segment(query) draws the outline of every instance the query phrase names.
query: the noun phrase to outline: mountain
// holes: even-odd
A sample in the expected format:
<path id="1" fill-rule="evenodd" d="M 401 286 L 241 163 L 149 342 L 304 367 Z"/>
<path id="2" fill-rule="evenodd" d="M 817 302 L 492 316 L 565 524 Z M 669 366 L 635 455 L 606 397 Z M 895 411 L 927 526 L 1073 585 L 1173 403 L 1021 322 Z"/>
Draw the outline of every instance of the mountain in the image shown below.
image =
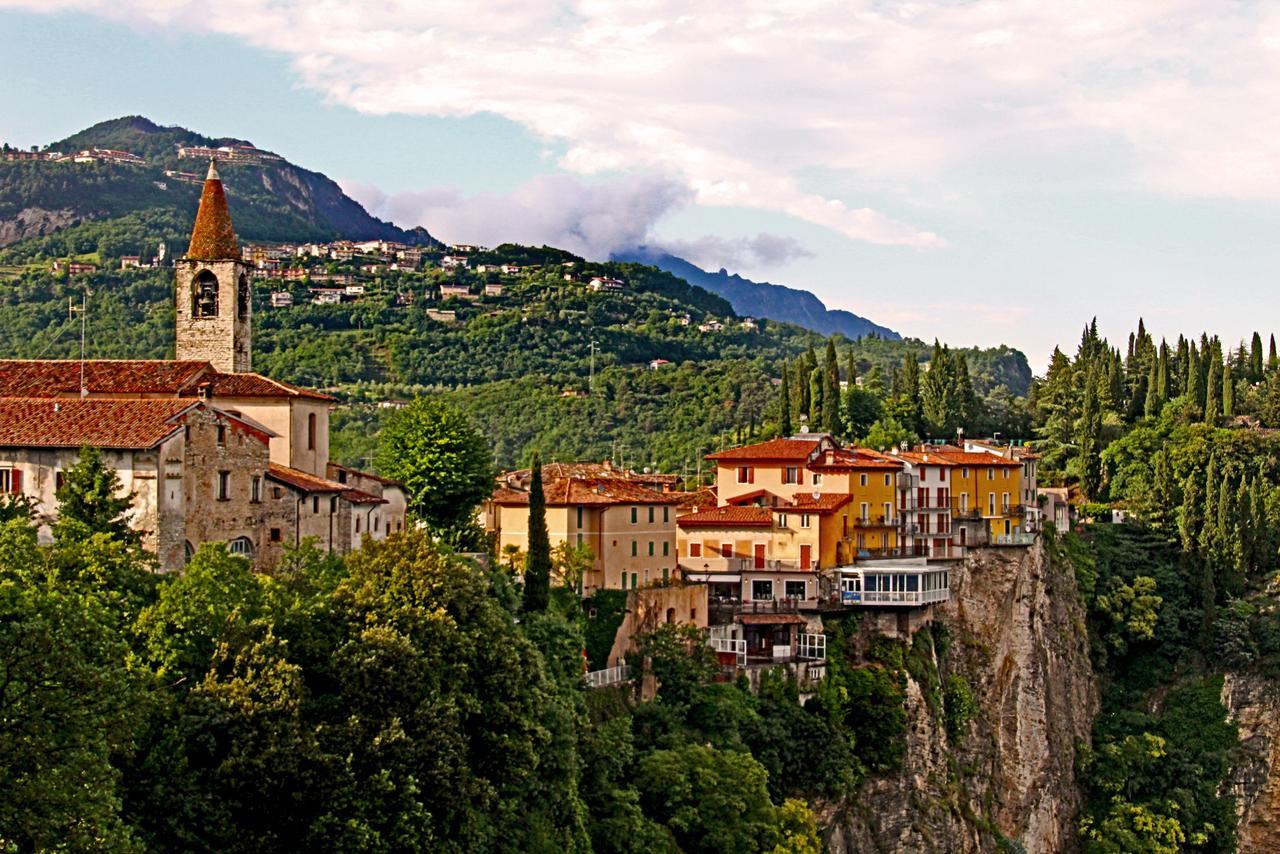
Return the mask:
<path id="1" fill-rule="evenodd" d="M 247 140 L 208 137 L 180 127 L 162 127 L 143 117 L 131 116 L 99 123 L 44 148 L 65 154 L 92 148 L 120 150 L 145 158 L 145 165 L 39 160 L 0 161 L 0 247 L 72 225 L 131 216 L 146 218 L 152 224 L 166 224 L 179 235 L 189 230 L 207 163 L 199 159 L 178 157 L 178 146 L 250 146 Z M 234 209 L 237 234 L 249 240 L 316 241 L 338 239 L 384 239 L 419 245 L 438 244 L 424 229 L 404 230 L 372 216 L 326 175 L 296 166 L 270 152 L 261 152 L 260 162 L 220 162 L 219 169 Z"/>
<path id="2" fill-rule="evenodd" d="M 855 340 L 870 334 L 892 339 L 901 338 L 898 333 L 848 311 L 828 309 L 815 295 L 806 291 L 766 282 L 756 282 L 728 272 L 722 268 L 718 273 L 708 272 L 683 259 L 655 249 L 639 247 L 632 251 L 615 254 L 615 259 L 649 264 L 728 299 L 739 315 L 766 318 L 795 324 L 826 335 L 838 333 Z"/>

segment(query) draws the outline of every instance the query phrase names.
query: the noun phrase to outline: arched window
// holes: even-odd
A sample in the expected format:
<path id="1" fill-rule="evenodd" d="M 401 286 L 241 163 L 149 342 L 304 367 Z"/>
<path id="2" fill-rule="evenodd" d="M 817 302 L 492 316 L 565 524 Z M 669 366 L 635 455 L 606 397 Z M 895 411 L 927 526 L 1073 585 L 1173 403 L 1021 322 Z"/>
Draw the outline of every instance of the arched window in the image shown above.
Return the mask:
<path id="1" fill-rule="evenodd" d="M 190 561 L 194 556 L 196 551 L 193 545 L 188 540 L 184 544 L 184 565 L 190 562 Z"/>
<path id="2" fill-rule="evenodd" d="M 238 280 L 237 316 L 241 320 L 245 320 L 249 318 L 250 312 L 250 307 L 251 291 L 248 277 L 242 274 Z"/>
<path id="3" fill-rule="evenodd" d="M 251 540 L 246 537 L 240 537 L 231 541 L 228 545 L 228 549 L 231 554 L 238 555 L 248 558 L 252 558 L 253 554 L 253 545 Z"/>
<path id="4" fill-rule="evenodd" d="M 203 270 L 194 279 L 192 289 L 192 318 L 211 318 L 218 316 L 218 282 L 216 277 L 210 270 Z"/>

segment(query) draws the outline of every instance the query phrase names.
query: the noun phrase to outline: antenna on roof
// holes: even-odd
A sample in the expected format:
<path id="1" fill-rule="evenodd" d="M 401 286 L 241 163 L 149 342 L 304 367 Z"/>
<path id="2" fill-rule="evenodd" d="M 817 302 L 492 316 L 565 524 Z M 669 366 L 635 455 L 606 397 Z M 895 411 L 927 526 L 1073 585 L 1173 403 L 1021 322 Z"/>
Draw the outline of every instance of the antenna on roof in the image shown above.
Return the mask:
<path id="1" fill-rule="evenodd" d="M 80 348 L 80 398 L 88 397 L 89 392 L 86 381 L 85 358 L 86 341 L 87 297 L 93 292 L 86 286 L 82 294 L 82 306 L 77 308 L 73 305 L 72 298 L 68 296 L 68 307 L 69 317 L 73 317 L 76 313 L 80 313 L 81 321 Z"/>

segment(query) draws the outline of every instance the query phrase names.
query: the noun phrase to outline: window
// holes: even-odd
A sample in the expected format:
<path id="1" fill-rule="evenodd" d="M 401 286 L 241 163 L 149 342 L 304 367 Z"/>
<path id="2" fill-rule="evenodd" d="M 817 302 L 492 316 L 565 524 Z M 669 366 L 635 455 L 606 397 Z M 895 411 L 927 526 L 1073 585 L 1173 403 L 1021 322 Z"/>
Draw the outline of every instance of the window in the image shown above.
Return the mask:
<path id="1" fill-rule="evenodd" d="M 261 501 L 261 477 L 255 475 L 251 477 L 251 485 L 250 502 L 257 503 Z"/>
<path id="2" fill-rule="evenodd" d="M 987 480 L 994 480 L 994 467 L 987 467 Z"/>
<path id="3" fill-rule="evenodd" d="M 1009 467 L 1008 469 L 1007 467 L 1003 469 L 1003 478 L 1008 480 L 1009 476 Z"/>
<path id="4" fill-rule="evenodd" d="M 961 471 L 961 475 L 962 479 L 968 479 L 969 475 L 969 471 L 968 467 L 962 467 Z"/>
<path id="5" fill-rule="evenodd" d="M 859 475 L 859 485 L 863 487 L 867 486 L 868 482 L 867 474 L 864 473 Z"/>
<path id="6" fill-rule="evenodd" d="M 242 274 L 238 281 L 237 317 L 242 320 L 246 320 L 249 318 L 250 304 L 250 290 L 248 278 Z"/>
<path id="7" fill-rule="evenodd" d="M 638 521 L 638 508 L 634 506 L 630 508 L 630 520 L 632 524 L 636 524 Z"/>
<path id="8" fill-rule="evenodd" d="M 0 469 L 0 492 L 16 494 L 20 494 L 22 490 L 22 473 L 19 469 L 8 468 L 4 469 Z"/>
<path id="9" fill-rule="evenodd" d="M 355 518 L 355 533 L 359 534 L 361 531 L 361 521 L 358 515 Z"/>
<path id="10" fill-rule="evenodd" d="M 316 446 L 317 424 L 317 417 L 315 413 L 309 413 L 307 419 L 307 450 L 315 450 Z"/>
<path id="11" fill-rule="evenodd" d="M 576 543 L 578 547 L 582 546 L 584 542 L 584 537 L 582 533 L 578 533 Z"/>
<path id="12" fill-rule="evenodd" d="M 192 307 L 191 314 L 193 318 L 215 318 L 218 314 L 219 289 L 216 276 L 210 270 L 203 270 L 194 279 L 192 285 Z"/>
<path id="13" fill-rule="evenodd" d="M 581 506 L 576 509 L 576 528 L 583 528 L 583 520 L 584 510 Z"/>
<path id="14" fill-rule="evenodd" d="M 62 489 L 65 483 L 65 474 L 62 470 L 55 473 L 55 491 Z"/>
<path id="15" fill-rule="evenodd" d="M 773 599 L 773 581 L 766 579 L 756 579 L 752 581 L 752 599 L 758 601 L 769 601 Z"/>
<path id="16" fill-rule="evenodd" d="M 805 586 L 805 581 L 789 581 L 784 581 L 785 597 L 789 599 L 804 599 L 806 596 Z"/>
<path id="17" fill-rule="evenodd" d="M 635 590 L 638 586 L 637 579 L 637 573 L 632 571 L 631 576 L 631 588 Z"/>
<path id="18" fill-rule="evenodd" d="M 654 556 L 655 552 L 655 545 L 653 541 L 648 541 L 648 556 Z"/>
<path id="19" fill-rule="evenodd" d="M 892 517 L 892 502 L 884 502 L 882 506 L 883 508 L 883 518 L 886 523 L 891 523 Z"/>
<path id="20" fill-rule="evenodd" d="M 701 543 L 690 543 L 689 544 L 689 557 L 702 557 L 702 547 Z"/>
<path id="21" fill-rule="evenodd" d="M 799 468 L 795 466 L 786 466 L 784 473 L 784 484 L 795 484 L 799 483 Z"/>
<path id="22" fill-rule="evenodd" d="M 811 527 L 811 518 L 810 514 L 800 514 L 800 526 L 803 530 Z"/>
<path id="23" fill-rule="evenodd" d="M 381 527 L 380 524 L 380 517 L 376 515 L 373 518 L 374 528 L 374 532 L 376 533 L 380 532 Z"/>
<path id="24" fill-rule="evenodd" d="M 886 487 L 891 486 L 891 474 L 884 474 L 884 484 Z"/>
<path id="25" fill-rule="evenodd" d="M 228 548 L 231 554 L 252 558 L 253 550 L 252 542 L 246 537 L 240 537 L 230 541 Z"/>
<path id="26" fill-rule="evenodd" d="M 638 556 L 638 543 L 634 539 L 631 543 L 631 556 Z"/>
<path id="27" fill-rule="evenodd" d="M 217 500 L 224 501 L 229 500 L 230 496 L 230 490 L 229 486 L 230 482 L 230 471 L 222 471 L 217 474 L 216 496 Z"/>
<path id="28" fill-rule="evenodd" d="M 216 428 L 217 437 L 216 439 L 218 446 L 225 446 L 226 442 L 226 426 L 219 424 Z"/>
<path id="29" fill-rule="evenodd" d="M 866 523 L 869 518 L 869 506 L 868 502 L 861 502 L 860 504 L 859 517 L 862 523 Z"/>
<path id="30" fill-rule="evenodd" d="M 317 515 L 320 511 L 319 502 L 319 496 L 313 496 L 312 503 L 312 512 Z"/>
<path id="31" fill-rule="evenodd" d="M 648 508 L 648 521 L 651 525 L 655 520 L 655 509 L 651 504 Z"/>
<path id="32" fill-rule="evenodd" d="M 670 522 L 669 518 L 670 506 L 663 506 L 663 522 L 666 523 Z"/>
<path id="33" fill-rule="evenodd" d="M 269 536 L 271 542 L 281 542 L 282 536 L 280 528 L 271 528 Z"/>
<path id="34" fill-rule="evenodd" d="M 738 468 L 737 481 L 740 484 L 747 484 L 753 482 L 753 470 L 749 467 L 743 466 Z"/>
<path id="35" fill-rule="evenodd" d="M 819 486 L 822 482 L 822 473 L 814 472 L 812 476 L 814 486 Z"/>
<path id="36" fill-rule="evenodd" d="M 338 509 L 338 498 L 339 497 L 335 496 L 330 498 L 330 506 L 329 513 L 336 513 Z"/>
<path id="37" fill-rule="evenodd" d="M 669 557 L 669 551 L 670 545 L 669 541 L 663 541 L 663 557 Z"/>
<path id="38" fill-rule="evenodd" d="M 664 585 L 668 583 L 670 579 L 669 576 L 669 568 L 664 567 L 662 571 L 663 573 L 663 581 Z"/>

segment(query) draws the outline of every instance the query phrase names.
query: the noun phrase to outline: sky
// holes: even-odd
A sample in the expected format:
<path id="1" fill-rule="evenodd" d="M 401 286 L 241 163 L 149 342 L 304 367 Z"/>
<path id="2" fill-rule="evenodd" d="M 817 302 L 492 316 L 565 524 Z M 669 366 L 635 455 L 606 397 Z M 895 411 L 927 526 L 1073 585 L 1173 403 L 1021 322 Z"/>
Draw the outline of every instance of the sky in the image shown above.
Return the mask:
<path id="1" fill-rule="evenodd" d="M 1232 343 L 1280 317 L 1280 5 L 1259 2 L 954 0 L 798 0 L 788 3 L 653 0 L 561 2 L 358 0 L 0 0 L 0 140 L 23 146 L 52 142 L 100 120 L 136 113 L 211 135 L 242 137 L 334 178 L 375 214 L 454 242 L 545 242 L 598 258 L 640 243 L 667 249 L 700 265 L 810 290 L 825 301 L 915 337 L 961 345 L 1015 345 L 1041 370 L 1055 344 L 1070 350 L 1092 316 L 1113 341 L 1122 342 L 1141 316 L 1157 336 L 1210 331 Z"/>

